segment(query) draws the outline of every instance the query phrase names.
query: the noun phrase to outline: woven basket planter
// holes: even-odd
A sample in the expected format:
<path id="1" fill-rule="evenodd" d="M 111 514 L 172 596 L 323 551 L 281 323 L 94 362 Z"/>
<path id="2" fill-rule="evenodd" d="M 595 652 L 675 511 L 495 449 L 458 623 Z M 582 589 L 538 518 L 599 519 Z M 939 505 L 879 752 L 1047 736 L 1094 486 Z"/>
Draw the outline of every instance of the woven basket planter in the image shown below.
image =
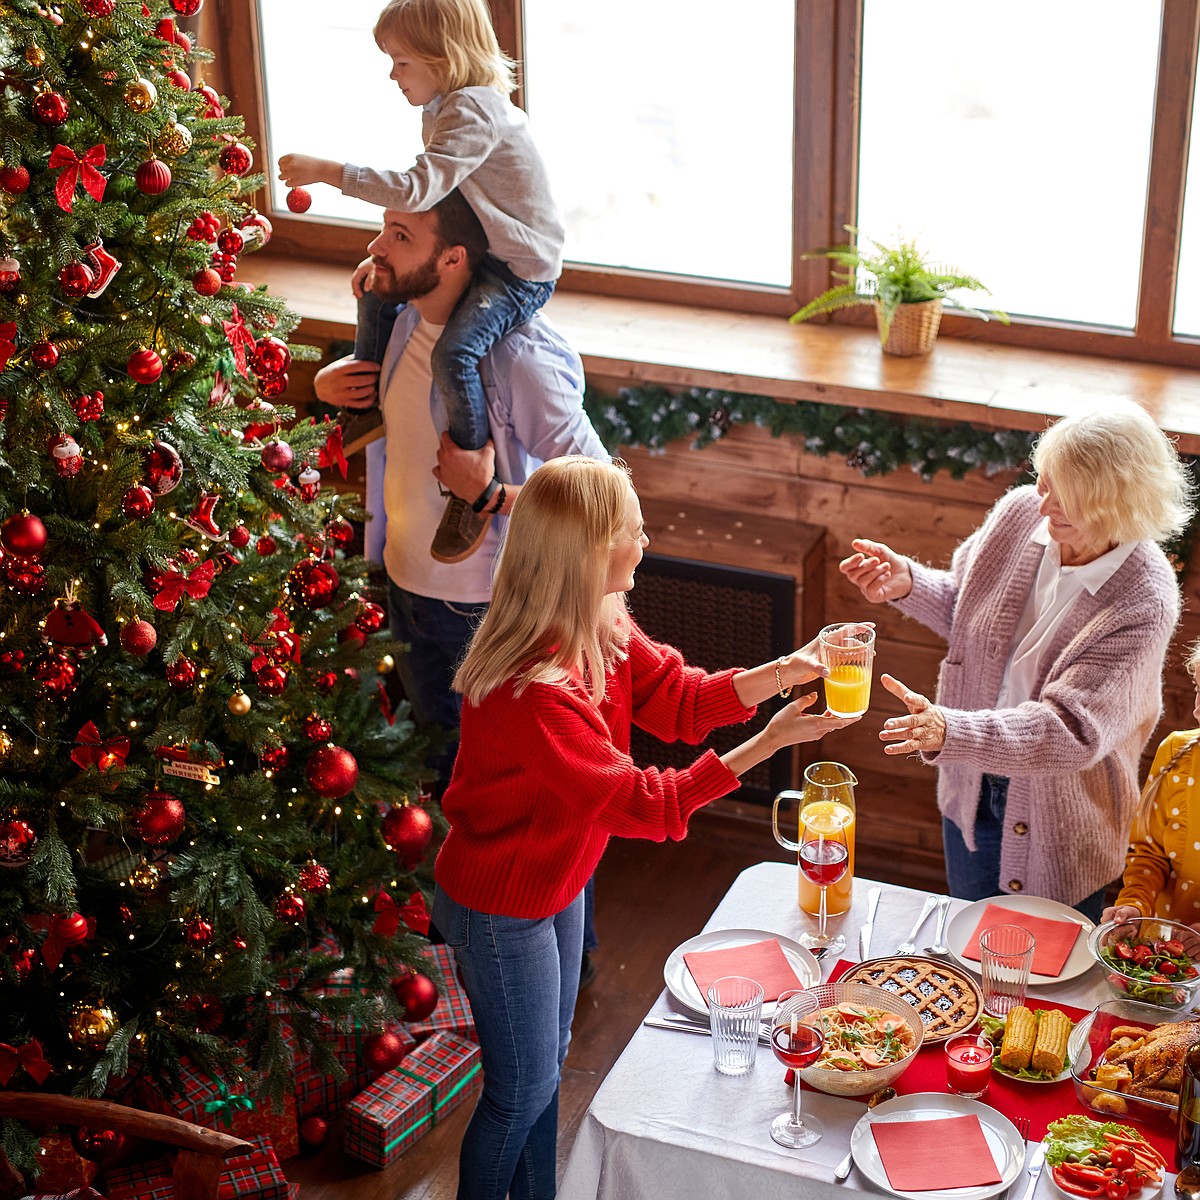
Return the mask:
<path id="1" fill-rule="evenodd" d="M 882 348 L 887 353 L 900 356 L 915 356 L 929 353 L 934 345 L 940 325 L 943 303 L 940 298 L 923 302 L 900 304 L 895 312 L 887 339 Z M 877 300 L 874 305 L 878 322 L 880 315 L 880 306 Z"/>

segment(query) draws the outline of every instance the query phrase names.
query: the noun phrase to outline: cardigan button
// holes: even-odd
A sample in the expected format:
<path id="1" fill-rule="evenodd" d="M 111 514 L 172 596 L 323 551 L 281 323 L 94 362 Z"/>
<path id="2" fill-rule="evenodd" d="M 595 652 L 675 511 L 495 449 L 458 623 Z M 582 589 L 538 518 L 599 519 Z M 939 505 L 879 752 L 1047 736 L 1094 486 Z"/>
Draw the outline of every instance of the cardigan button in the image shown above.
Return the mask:
<path id="1" fill-rule="evenodd" d="M 1013 827 L 1013 832 L 1018 835 L 1024 836 L 1028 833 L 1029 829 L 1028 825 L 1024 822 L 1017 822 Z"/>
<path id="2" fill-rule="evenodd" d="M 1014 879 L 1009 881 L 1008 886 L 1009 890 L 1013 892 L 1021 892 L 1023 889 L 1023 885 L 1022 881 Z"/>

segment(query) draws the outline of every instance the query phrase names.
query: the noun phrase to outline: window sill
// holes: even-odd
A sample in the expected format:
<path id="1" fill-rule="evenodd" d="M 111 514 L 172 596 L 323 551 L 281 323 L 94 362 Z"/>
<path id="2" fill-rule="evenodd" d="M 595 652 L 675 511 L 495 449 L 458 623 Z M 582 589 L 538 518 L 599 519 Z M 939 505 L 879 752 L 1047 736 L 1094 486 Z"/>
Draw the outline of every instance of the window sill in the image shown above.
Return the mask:
<path id="1" fill-rule="evenodd" d="M 671 387 L 701 387 L 904 413 L 1008 429 L 1041 430 L 1048 420 L 1087 407 L 1103 396 L 1124 396 L 1141 402 L 1165 430 L 1177 436 L 1180 452 L 1200 455 L 1200 372 L 1190 369 L 980 343 L 943 336 L 931 356 L 909 359 L 883 355 L 875 331 L 843 326 L 792 326 L 780 318 L 562 291 L 555 294 L 546 311 L 582 357 L 589 379 L 613 384 L 656 383 Z M 303 317 L 302 337 L 351 338 L 355 307 L 344 267 L 261 255 L 245 259 L 238 277 L 252 284 L 265 283 Z"/>

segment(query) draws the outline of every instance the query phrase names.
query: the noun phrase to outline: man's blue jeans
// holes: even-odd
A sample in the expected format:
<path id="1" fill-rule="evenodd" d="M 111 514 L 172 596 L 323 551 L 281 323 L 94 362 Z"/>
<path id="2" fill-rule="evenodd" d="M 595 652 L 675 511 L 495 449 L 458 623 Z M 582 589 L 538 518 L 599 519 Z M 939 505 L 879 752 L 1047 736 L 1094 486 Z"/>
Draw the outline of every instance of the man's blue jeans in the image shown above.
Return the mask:
<path id="1" fill-rule="evenodd" d="M 942 821 L 945 864 L 949 891 L 952 896 L 973 901 L 1004 894 L 1000 885 L 1000 855 L 1009 784 L 1009 778 L 983 774 L 975 827 L 976 851 L 969 851 L 958 827 L 946 818 Z M 1099 921 L 1107 889 L 1107 885 L 1073 907 L 1095 922 Z"/>
<path id="2" fill-rule="evenodd" d="M 439 887 L 436 892 L 431 919 L 453 950 L 477 1026 L 484 1076 L 484 1090 L 465 1134 L 460 1153 L 459 1200 L 548 1200 L 555 1195 L 559 1081 L 567 1050 L 580 973 L 583 914 L 582 894 L 556 915 L 535 920 L 480 913 L 458 904 Z"/>

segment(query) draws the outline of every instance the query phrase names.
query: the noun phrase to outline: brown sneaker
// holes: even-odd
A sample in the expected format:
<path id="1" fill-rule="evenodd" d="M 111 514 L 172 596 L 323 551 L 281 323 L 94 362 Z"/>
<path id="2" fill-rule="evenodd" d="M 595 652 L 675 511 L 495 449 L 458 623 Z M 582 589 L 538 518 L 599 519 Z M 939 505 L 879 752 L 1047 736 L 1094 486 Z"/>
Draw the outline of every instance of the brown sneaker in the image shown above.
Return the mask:
<path id="1" fill-rule="evenodd" d="M 475 513 L 467 502 L 451 494 L 431 546 L 431 555 L 435 560 L 445 563 L 456 563 L 472 555 L 480 546 L 488 530 L 492 514 L 485 512 Z"/>
<path id="2" fill-rule="evenodd" d="M 343 410 L 339 415 L 338 420 L 342 430 L 342 450 L 345 455 L 351 455 L 384 436 L 384 428 L 380 409 L 376 407 L 365 410 Z"/>

